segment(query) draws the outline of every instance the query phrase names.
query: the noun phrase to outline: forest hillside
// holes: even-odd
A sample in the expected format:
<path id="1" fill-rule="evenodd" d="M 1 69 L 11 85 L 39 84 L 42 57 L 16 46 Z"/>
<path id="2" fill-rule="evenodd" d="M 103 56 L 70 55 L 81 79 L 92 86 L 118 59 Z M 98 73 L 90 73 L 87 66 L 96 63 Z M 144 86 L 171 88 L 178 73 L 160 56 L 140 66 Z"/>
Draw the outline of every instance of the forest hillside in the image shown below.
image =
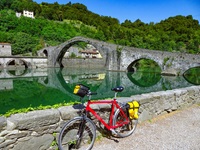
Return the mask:
<path id="1" fill-rule="evenodd" d="M 147 24 L 138 19 L 133 22 L 129 20 L 126 20 L 120 24 L 119 19 L 108 16 L 103 16 L 94 13 L 87 9 L 87 6 L 79 3 L 69 3 L 61 5 L 56 2 L 52 4 L 48 3 L 44 3 L 38 4 L 32 0 L 0 0 L 0 43 L 4 42 L 12 44 L 12 48 L 13 54 L 20 54 L 31 53 L 36 54 L 36 51 L 46 46 L 54 46 L 64 42 L 67 40 L 76 36 L 83 36 L 121 45 L 147 49 L 174 52 L 180 52 L 196 54 L 200 54 L 200 25 L 198 20 L 193 19 L 192 15 L 186 16 L 172 16 L 164 20 L 162 20 L 158 23 L 151 22 Z M 16 12 L 23 12 L 23 10 L 33 11 L 35 19 L 22 16 L 17 18 Z"/>

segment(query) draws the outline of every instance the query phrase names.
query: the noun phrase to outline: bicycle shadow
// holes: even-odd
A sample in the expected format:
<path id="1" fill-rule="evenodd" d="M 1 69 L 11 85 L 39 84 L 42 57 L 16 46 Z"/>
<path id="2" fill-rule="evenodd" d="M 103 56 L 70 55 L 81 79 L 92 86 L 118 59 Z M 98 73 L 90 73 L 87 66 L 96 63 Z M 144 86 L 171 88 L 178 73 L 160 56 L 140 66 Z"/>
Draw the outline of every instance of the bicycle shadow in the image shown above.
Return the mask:
<path id="1" fill-rule="evenodd" d="M 72 106 L 75 110 L 78 109 L 80 110 L 85 108 L 86 107 L 82 104 L 76 104 Z"/>

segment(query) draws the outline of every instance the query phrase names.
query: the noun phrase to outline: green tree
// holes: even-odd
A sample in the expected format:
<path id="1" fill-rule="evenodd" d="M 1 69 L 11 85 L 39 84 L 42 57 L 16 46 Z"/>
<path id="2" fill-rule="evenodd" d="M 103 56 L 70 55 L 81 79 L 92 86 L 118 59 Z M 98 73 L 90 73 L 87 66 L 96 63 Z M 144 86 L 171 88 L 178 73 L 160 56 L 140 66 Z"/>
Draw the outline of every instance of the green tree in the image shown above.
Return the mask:
<path id="1" fill-rule="evenodd" d="M 16 26 L 17 28 L 18 22 L 17 17 L 16 17 L 14 12 L 10 10 L 3 10 L 1 11 L 0 12 L 0 27 L 1 31 L 10 31 L 15 30 Z"/>
<path id="2" fill-rule="evenodd" d="M 169 51 L 177 51 L 191 53 L 199 53 L 200 49 L 200 26 L 198 20 L 193 19 L 192 15 L 186 16 L 177 15 L 161 21 L 161 22 L 155 24 L 151 22 L 147 24 L 138 19 L 133 22 L 126 20 L 120 24 L 118 19 L 107 16 L 101 16 L 90 11 L 89 11 L 85 5 L 78 3 L 69 3 L 60 5 L 56 2 L 52 4 L 44 2 L 38 4 L 32 0 L 0 0 L 0 33 L 1 31 L 0 39 L 6 42 L 10 42 L 16 46 L 21 40 L 17 41 L 14 36 L 20 33 L 30 37 L 37 41 L 31 49 L 37 49 L 42 46 L 39 42 L 41 38 L 46 44 L 53 45 L 59 44 L 75 36 L 84 36 L 101 40 L 117 44 L 142 48 Z M 16 18 L 15 12 L 21 12 L 25 9 L 34 12 L 36 20 L 25 17 Z M 22 49 L 26 52 L 30 51 L 34 52 L 28 48 L 24 49 L 20 48 L 19 50 L 15 49 L 15 54 L 22 53 Z"/>
<path id="3" fill-rule="evenodd" d="M 11 5 L 13 2 L 13 0 L 1 0 L 0 3 L 0 10 L 5 9 L 9 9 Z"/>
<path id="4" fill-rule="evenodd" d="M 18 33 L 13 35 L 12 46 L 12 52 L 14 55 L 17 54 L 21 54 L 25 53 L 34 52 L 34 48 L 36 47 L 38 42 L 35 38 L 28 34 L 22 32 L 18 32 Z"/>

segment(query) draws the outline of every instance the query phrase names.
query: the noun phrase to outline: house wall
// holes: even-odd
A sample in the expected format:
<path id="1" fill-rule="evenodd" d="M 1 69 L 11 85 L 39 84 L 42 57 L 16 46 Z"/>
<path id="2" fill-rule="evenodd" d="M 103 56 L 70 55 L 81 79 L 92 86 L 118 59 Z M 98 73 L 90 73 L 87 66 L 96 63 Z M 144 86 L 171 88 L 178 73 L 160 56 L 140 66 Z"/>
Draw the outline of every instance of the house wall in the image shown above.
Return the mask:
<path id="1" fill-rule="evenodd" d="M 23 12 L 23 16 L 31 18 L 34 18 L 34 14 L 35 13 L 24 10 Z"/>
<path id="2" fill-rule="evenodd" d="M 11 52 L 11 45 L 8 43 L 0 43 L 0 56 L 11 56 L 12 55 Z"/>

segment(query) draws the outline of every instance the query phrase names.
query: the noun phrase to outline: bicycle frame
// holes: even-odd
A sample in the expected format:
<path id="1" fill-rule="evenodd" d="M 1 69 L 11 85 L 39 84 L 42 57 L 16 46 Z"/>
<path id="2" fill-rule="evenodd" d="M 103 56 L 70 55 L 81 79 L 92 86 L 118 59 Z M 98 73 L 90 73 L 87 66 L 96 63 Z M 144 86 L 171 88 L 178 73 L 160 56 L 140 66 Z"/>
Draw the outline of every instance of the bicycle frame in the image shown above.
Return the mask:
<path id="1" fill-rule="evenodd" d="M 127 115 L 124 112 L 121 107 L 118 103 L 116 99 L 115 98 L 112 100 L 104 100 L 94 101 L 88 100 L 88 102 L 86 106 L 86 113 L 91 112 L 95 117 L 96 118 L 109 130 L 111 130 L 119 127 L 129 123 L 129 119 Z M 89 106 L 95 104 L 111 104 L 111 110 L 110 114 L 109 123 L 106 123 L 104 119 L 96 113 L 96 111 Z M 119 109 L 120 110 L 120 114 L 125 118 L 125 121 L 123 121 L 113 126 L 113 119 L 114 113 L 116 109 Z"/>
<path id="2" fill-rule="evenodd" d="M 68 147 L 68 149 L 75 148 L 83 148 L 88 150 L 92 148 L 94 144 L 96 137 L 96 126 L 92 119 L 88 117 L 90 116 L 88 115 L 94 116 L 97 120 L 97 122 L 99 122 L 108 130 L 112 132 L 111 134 L 117 137 L 126 137 L 132 134 L 134 131 L 136 127 L 137 123 L 137 121 L 133 123 L 131 119 L 130 121 L 129 114 L 129 110 L 125 110 L 129 108 L 129 104 L 125 103 L 126 104 L 121 104 L 117 102 L 117 94 L 118 92 L 122 92 L 124 88 L 121 86 L 116 87 L 111 89 L 111 90 L 115 92 L 115 97 L 111 100 L 100 100 L 92 101 L 90 96 L 98 94 L 95 92 L 91 92 L 88 87 L 85 86 L 81 84 L 80 84 L 76 86 L 74 90 L 74 94 L 76 94 L 81 97 L 81 104 L 79 108 L 79 112 L 80 116 L 74 118 L 65 123 L 60 132 L 58 139 L 58 143 L 59 149 L 65 150 L 63 148 Z M 108 112 L 110 116 L 106 116 L 106 118 L 100 114 L 98 114 L 98 110 L 91 106 L 96 105 L 100 105 L 101 107 L 101 104 L 106 104 L 110 106 L 110 108 Z M 88 96 L 89 97 L 87 102 L 85 106 L 85 104 L 84 99 L 83 101 L 84 96 Z M 101 129 L 101 124 L 100 127 Z"/>

